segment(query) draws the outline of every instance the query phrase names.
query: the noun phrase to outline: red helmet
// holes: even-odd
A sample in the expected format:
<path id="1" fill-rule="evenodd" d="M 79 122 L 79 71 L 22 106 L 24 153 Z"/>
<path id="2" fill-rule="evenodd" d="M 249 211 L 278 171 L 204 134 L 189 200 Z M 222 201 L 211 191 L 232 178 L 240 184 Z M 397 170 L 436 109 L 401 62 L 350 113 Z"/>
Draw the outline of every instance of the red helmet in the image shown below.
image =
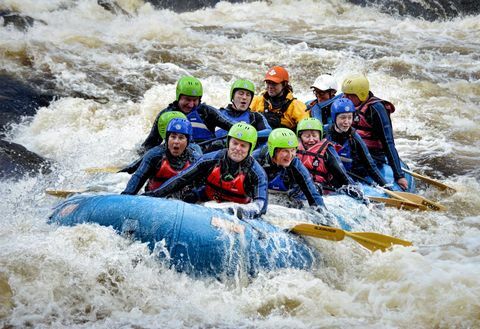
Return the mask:
<path id="1" fill-rule="evenodd" d="M 274 66 L 268 70 L 265 76 L 265 81 L 272 81 L 276 83 L 281 83 L 285 81 L 288 82 L 289 80 L 289 75 L 287 71 L 287 70 L 280 66 Z"/>

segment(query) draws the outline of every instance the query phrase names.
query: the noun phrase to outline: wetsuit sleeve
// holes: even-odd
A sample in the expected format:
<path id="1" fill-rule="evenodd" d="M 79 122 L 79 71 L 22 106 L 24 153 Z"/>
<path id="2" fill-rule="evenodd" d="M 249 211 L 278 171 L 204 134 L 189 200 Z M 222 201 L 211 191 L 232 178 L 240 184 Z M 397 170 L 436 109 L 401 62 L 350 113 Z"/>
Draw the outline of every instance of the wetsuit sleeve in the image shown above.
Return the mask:
<path id="1" fill-rule="evenodd" d="M 214 133 L 217 126 L 227 131 L 236 123 L 223 114 L 222 112 L 212 107 L 205 104 L 201 104 L 200 108 L 198 110 L 199 115 L 209 130 Z"/>
<path id="2" fill-rule="evenodd" d="M 186 186 L 191 185 L 194 181 L 198 181 L 202 177 L 206 177 L 211 171 L 215 165 L 218 161 L 217 154 L 223 150 L 205 155 L 201 158 L 194 164 L 181 172 L 177 175 L 167 180 L 163 185 L 156 189 L 156 190 L 144 193 L 144 195 L 148 196 L 157 197 L 165 197 L 175 192 L 180 190 Z"/>
<path id="3" fill-rule="evenodd" d="M 268 179 L 266 174 L 264 170 L 256 160 L 252 160 L 252 165 L 248 174 L 248 186 L 244 189 L 246 189 L 247 193 L 251 194 L 250 196 L 253 202 L 257 203 L 259 211 L 254 217 L 260 217 L 261 215 L 266 213 L 268 204 Z"/>
<path id="4" fill-rule="evenodd" d="M 135 172 L 137 170 L 141 163 L 143 159 L 143 157 L 140 157 L 129 164 L 123 168 L 118 171 L 119 173 L 121 172 L 125 172 L 129 174 L 131 174 Z"/>
<path id="5" fill-rule="evenodd" d="M 338 154 L 335 150 L 333 146 L 329 145 L 325 154 L 326 156 L 326 166 L 329 173 L 331 173 L 334 178 L 333 180 L 337 186 L 334 187 L 338 188 L 342 186 L 345 185 L 355 184 L 352 178 L 348 175 L 346 170 L 342 163 L 340 158 Z"/>
<path id="6" fill-rule="evenodd" d="M 132 195 L 137 194 L 143 186 L 149 177 L 152 177 L 155 173 L 156 166 L 163 157 L 164 151 L 159 148 L 154 148 L 145 154 L 138 168 L 132 176 L 127 184 L 126 189 L 120 194 L 125 194 Z"/>
<path id="7" fill-rule="evenodd" d="M 369 174 L 370 177 L 379 185 L 383 186 L 388 183 L 381 174 L 372 157 L 366 145 L 356 131 L 353 135 L 353 140 L 356 145 L 356 149 L 359 157 L 362 164 Z"/>
<path id="8" fill-rule="evenodd" d="M 310 206 L 324 206 L 323 198 L 322 198 L 314 184 L 309 172 L 306 168 L 298 158 L 294 158 L 292 162 L 289 167 L 289 174 L 292 175 L 292 182 L 298 184 L 308 201 Z"/>
<path id="9" fill-rule="evenodd" d="M 372 125 L 374 134 L 378 136 L 383 146 L 383 149 L 387 158 L 388 162 L 392 169 L 394 176 L 395 180 L 405 177 L 401 165 L 400 159 L 394 143 L 393 130 L 390 119 L 388 116 L 387 111 L 381 102 L 377 102 L 369 108 L 372 109 Z"/>
<path id="10" fill-rule="evenodd" d="M 143 154 L 150 149 L 161 144 L 163 140 L 159 133 L 158 128 L 158 121 L 160 116 L 163 111 L 161 111 L 157 116 L 154 122 L 149 134 L 143 143 L 142 142 L 141 148 L 138 153 L 141 155 Z"/>
<path id="11" fill-rule="evenodd" d="M 265 162 L 266 164 L 266 159 L 268 152 L 268 147 L 269 146 L 265 145 L 253 151 L 252 156 L 262 167 Z"/>
<path id="12" fill-rule="evenodd" d="M 257 131 L 259 140 L 260 139 L 262 139 L 262 142 L 266 141 L 272 129 L 265 117 L 260 113 L 255 112 L 251 112 L 251 113 L 254 117 L 255 127 Z"/>

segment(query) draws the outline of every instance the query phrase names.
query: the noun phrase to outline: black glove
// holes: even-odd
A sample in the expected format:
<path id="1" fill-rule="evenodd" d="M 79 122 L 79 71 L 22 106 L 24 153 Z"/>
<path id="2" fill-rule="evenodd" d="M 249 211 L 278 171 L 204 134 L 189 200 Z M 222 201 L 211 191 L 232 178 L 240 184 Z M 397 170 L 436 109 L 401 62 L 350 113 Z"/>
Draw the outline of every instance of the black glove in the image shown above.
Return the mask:
<path id="1" fill-rule="evenodd" d="M 353 185 L 345 185 L 343 186 L 337 190 L 338 193 L 347 195 L 355 199 L 360 200 L 364 200 L 364 194 L 361 188 L 357 186 Z"/>
<path id="2" fill-rule="evenodd" d="M 202 153 L 207 153 L 219 150 L 225 148 L 225 142 L 222 140 L 216 140 L 212 142 L 205 146 L 204 147 L 204 152 Z"/>
<path id="3" fill-rule="evenodd" d="M 236 216 L 238 218 L 242 220 L 243 219 L 251 219 L 255 218 L 260 217 L 261 213 L 259 212 L 261 211 L 260 207 L 257 203 L 253 202 L 248 204 L 242 205 L 237 205 L 229 207 L 224 210 L 227 214 Z"/>
<path id="4" fill-rule="evenodd" d="M 303 201 L 299 199 L 291 198 L 290 198 L 285 202 L 285 206 L 288 208 L 301 209 L 304 207 Z"/>

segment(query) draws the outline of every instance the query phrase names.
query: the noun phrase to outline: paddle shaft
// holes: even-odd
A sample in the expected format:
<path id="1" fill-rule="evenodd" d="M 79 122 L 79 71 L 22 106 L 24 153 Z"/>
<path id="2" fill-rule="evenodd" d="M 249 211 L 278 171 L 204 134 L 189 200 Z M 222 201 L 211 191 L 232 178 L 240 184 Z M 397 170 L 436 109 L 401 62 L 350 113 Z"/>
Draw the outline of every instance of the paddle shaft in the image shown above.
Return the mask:
<path id="1" fill-rule="evenodd" d="M 296 225 L 289 230 L 300 235 L 310 236 L 324 239 L 332 241 L 339 241 L 343 240 L 345 236 L 348 236 L 366 248 L 372 251 L 380 250 L 384 251 L 394 245 L 412 246 L 411 242 L 386 235 L 372 232 L 351 232 L 345 231 L 339 228 L 306 223 Z"/>
<path id="2" fill-rule="evenodd" d="M 373 186 L 381 190 L 388 195 L 393 197 L 404 202 L 412 202 L 406 198 L 399 195 L 398 194 L 383 187 L 382 187 L 376 183 L 372 182 L 372 183 L 368 181 L 362 177 L 358 175 L 351 172 L 348 172 L 349 175 L 371 186 Z"/>
<path id="3" fill-rule="evenodd" d="M 420 179 L 434 186 L 443 191 L 444 190 L 452 190 L 450 191 L 455 192 L 457 191 L 453 188 L 449 186 L 430 177 L 425 176 L 412 171 L 404 168 L 402 168 L 404 172 L 409 174 L 416 178 Z"/>

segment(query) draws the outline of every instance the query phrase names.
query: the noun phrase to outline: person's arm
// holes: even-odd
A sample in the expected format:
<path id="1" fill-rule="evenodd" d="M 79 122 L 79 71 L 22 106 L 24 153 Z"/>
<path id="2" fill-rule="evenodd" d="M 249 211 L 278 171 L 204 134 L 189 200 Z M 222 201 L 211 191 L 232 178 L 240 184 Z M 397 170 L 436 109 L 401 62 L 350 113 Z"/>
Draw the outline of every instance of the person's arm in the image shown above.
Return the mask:
<path id="1" fill-rule="evenodd" d="M 302 191 L 307 199 L 310 206 L 316 206 L 325 207 L 322 196 L 320 194 L 314 184 L 310 174 L 306 168 L 298 158 L 294 158 L 292 162 L 289 167 L 289 172 L 293 177 L 293 182 L 299 185 Z"/>
<path id="2" fill-rule="evenodd" d="M 325 154 L 326 156 L 326 166 L 329 172 L 334 177 L 333 182 L 336 188 L 338 188 L 344 185 L 348 185 L 355 184 L 352 178 L 348 174 L 345 168 L 342 163 L 340 158 L 332 145 L 329 145 Z"/>
<path id="3" fill-rule="evenodd" d="M 388 163 L 391 167 L 394 175 L 395 180 L 397 180 L 405 177 L 401 165 L 400 159 L 394 143 L 393 130 L 390 119 L 385 108 L 381 102 L 378 102 L 371 106 L 372 112 L 372 125 L 374 132 L 374 134 L 378 136 L 383 146 L 383 149 L 388 161 Z"/>
<path id="4" fill-rule="evenodd" d="M 172 193 L 180 190 L 184 187 L 191 184 L 198 179 L 203 176 L 209 174 L 214 165 L 219 161 L 217 157 L 218 153 L 224 151 L 220 149 L 220 151 L 207 154 L 203 156 L 194 164 L 181 172 L 177 175 L 169 179 L 161 186 L 155 190 L 143 194 L 147 196 L 158 197 L 164 197 L 169 195 Z"/>
<path id="5" fill-rule="evenodd" d="M 120 173 L 124 172 L 130 174 L 134 173 L 139 167 L 143 159 L 143 156 L 142 156 L 130 163 L 126 166 L 119 170 L 118 173 Z"/>
<path id="6" fill-rule="evenodd" d="M 362 164 L 369 174 L 370 177 L 378 184 L 382 186 L 386 185 L 387 183 L 385 179 L 381 174 L 372 157 L 366 145 L 356 131 L 353 135 L 353 141 L 356 145 L 355 144 L 355 149 L 357 150 L 359 158 Z"/>
<path id="7" fill-rule="evenodd" d="M 141 149 L 137 152 L 141 155 L 145 154 L 144 153 L 152 148 L 161 144 L 163 140 L 159 133 L 158 128 L 158 121 L 160 116 L 163 111 L 157 115 L 149 134 L 143 143 L 142 142 Z"/>
<path id="8" fill-rule="evenodd" d="M 120 194 L 136 195 L 148 179 L 154 175 L 157 164 L 160 162 L 164 155 L 164 150 L 158 147 L 147 152 L 141 161 L 139 167 L 131 177 L 124 191 Z"/>
<path id="9" fill-rule="evenodd" d="M 255 112 L 251 112 L 251 116 L 252 114 L 254 119 L 255 124 L 254 125 L 257 131 L 258 135 L 258 139 L 260 139 L 260 142 L 265 142 L 268 138 L 269 134 L 271 133 L 272 129 L 265 117 L 260 113 Z"/>
<path id="10" fill-rule="evenodd" d="M 252 200 L 253 205 L 249 207 L 250 206 L 240 206 L 241 208 L 245 208 L 249 218 L 256 218 L 266 213 L 268 204 L 268 179 L 266 174 L 264 170 L 256 160 L 252 159 L 252 165 L 249 172 L 247 176 L 245 189 L 249 195 Z"/>
<path id="11" fill-rule="evenodd" d="M 210 131 L 214 133 L 216 127 L 220 127 L 222 129 L 228 131 L 236 122 L 232 120 L 226 116 L 220 111 L 211 106 L 205 104 L 201 104 L 198 110 L 198 112 L 203 121 Z"/>

